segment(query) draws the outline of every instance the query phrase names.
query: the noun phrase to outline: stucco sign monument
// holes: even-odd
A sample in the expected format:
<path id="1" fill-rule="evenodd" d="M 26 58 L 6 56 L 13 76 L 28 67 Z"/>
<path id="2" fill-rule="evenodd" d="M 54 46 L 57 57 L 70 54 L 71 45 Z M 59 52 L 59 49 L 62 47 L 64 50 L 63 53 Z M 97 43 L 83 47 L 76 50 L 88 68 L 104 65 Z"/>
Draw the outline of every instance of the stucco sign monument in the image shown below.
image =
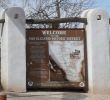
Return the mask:
<path id="1" fill-rule="evenodd" d="M 26 21 L 25 13 L 23 9 L 19 7 L 13 7 L 6 10 L 0 13 L 0 19 L 4 19 L 5 21 L 4 23 L 0 23 L 1 43 L 1 85 L 4 91 L 9 92 L 26 92 L 29 90 L 41 88 L 40 89 L 48 88 L 55 89 L 80 89 L 88 91 L 88 93 L 110 94 L 110 65 L 109 30 L 109 16 L 104 10 L 100 9 L 91 9 L 84 11 L 81 15 L 81 21 L 86 18 L 87 24 L 81 23 L 78 25 L 83 29 L 30 29 L 26 30 Z M 39 23 L 38 19 L 34 21 Z M 42 22 L 46 22 L 43 19 Z M 51 20 L 49 18 L 50 22 L 51 24 Z M 34 20 L 31 20 L 30 25 L 32 21 Z"/>

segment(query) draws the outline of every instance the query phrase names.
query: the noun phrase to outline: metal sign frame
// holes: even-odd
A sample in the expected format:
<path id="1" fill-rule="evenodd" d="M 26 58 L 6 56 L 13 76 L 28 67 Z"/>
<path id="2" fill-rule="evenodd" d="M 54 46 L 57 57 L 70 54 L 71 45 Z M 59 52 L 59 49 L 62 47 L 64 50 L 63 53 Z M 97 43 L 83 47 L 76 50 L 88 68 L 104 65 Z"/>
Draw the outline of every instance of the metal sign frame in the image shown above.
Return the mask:
<path id="1" fill-rule="evenodd" d="M 72 91 L 70 90 L 75 91 L 82 91 L 87 92 L 88 90 L 88 69 L 87 65 L 88 67 L 87 62 L 87 52 L 86 37 L 86 33 L 84 28 L 77 28 L 73 29 L 27 29 L 26 36 L 26 53 L 27 65 L 25 66 L 29 66 L 28 57 L 30 56 L 28 54 L 29 50 L 28 52 L 29 48 L 28 46 L 29 40 L 27 40 L 27 39 L 29 35 L 28 35 L 31 31 L 35 32 L 34 31 L 49 30 L 60 30 L 58 31 L 62 30 L 66 30 L 64 31 L 69 30 L 73 30 L 71 31 L 78 30 L 83 31 L 84 39 L 84 53 L 85 67 L 85 86 L 83 87 L 84 86 L 80 87 L 74 87 L 76 86 L 71 87 L 67 88 L 69 87 L 59 87 L 61 88 L 57 87 L 43 87 L 45 88 L 40 87 L 36 87 L 30 86 L 29 88 L 28 83 L 28 80 L 27 83 L 27 90 L 54 90 L 63 91 L 61 90 L 65 91 L 69 91 L 67 90 Z M 27 67 L 27 80 L 28 78 L 28 70 L 29 70 Z M 32 85 L 33 85 L 33 84 L 31 81 L 29 84 Z M 82 83 L 81 85 L 83 85 Z"/>

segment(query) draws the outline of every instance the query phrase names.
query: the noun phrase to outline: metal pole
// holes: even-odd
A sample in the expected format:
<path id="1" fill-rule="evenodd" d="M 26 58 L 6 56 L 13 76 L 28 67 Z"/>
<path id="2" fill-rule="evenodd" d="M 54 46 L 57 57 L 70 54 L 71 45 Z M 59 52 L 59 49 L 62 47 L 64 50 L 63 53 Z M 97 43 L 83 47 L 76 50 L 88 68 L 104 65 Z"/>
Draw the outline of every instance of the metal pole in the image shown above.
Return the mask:
<path id="1" fill-rule="evenodd" d="M 50 24 L 55 23 L 53 24 L 58 23 L 63 23 L 74 22 L 78 22 L 87 24 L 87 18 L 71 17 L 67 18 L 63 18 L 49 19 L 26 19 L 26 24 L 47 24 L 52 23 Z"/>
<path id="2" fill-rule="evenodd" d="M 50 19 L 26 19 L 26 24 L 43 24 L 56 23 L 61 23 L 74 22 L 78 22 L 87 24 L 87 18 L 71 17 L 69 18 L 64 18 Z M 5 19 L 0 19 L 0 23 L 4 23 L 5 21 Z M 110 23 L 110 18 L 109 20 L 109 25 Z"/>
<path id="3" fill-rule="evenodd" d="M 26 24 L 47 24 L 52 23 L 50 24 L 54 23 L 53 24 L 57 23 L 61 23 L 74 22 L 78 22 L 87 24 L 87 19 L 85 18 L 74 17 L 71 17 L 67 18 L 63 18 L 49 19 L 26 19 Z M 1 19 L 0 22 L 0 23 L 4 23 L 5 21 L 5 19 Z"/>
<path id="4" fill-rule="evenodd" d="M 0 95 L 0 100 L 7 100 L 6 95 Z"/>

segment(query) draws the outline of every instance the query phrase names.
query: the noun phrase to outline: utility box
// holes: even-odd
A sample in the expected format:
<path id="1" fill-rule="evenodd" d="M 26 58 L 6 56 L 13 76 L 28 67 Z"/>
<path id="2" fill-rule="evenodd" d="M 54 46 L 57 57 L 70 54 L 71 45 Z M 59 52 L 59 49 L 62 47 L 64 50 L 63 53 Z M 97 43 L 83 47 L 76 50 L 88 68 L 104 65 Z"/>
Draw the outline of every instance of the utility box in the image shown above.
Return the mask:
<path id="1" fill-rule="evenodd" d="M 86 35 L 85 30 L 81 28 L 81 29 L 36 29 L 27 29 L 26 36 L 26 44 L 27 72 L 27 89 L 30 90 L 45 90 L 43 89 L 52 90 L 81 90 L 88 91 L 88 85 L 87 66 L 87 60 L 86 41 Z"/>

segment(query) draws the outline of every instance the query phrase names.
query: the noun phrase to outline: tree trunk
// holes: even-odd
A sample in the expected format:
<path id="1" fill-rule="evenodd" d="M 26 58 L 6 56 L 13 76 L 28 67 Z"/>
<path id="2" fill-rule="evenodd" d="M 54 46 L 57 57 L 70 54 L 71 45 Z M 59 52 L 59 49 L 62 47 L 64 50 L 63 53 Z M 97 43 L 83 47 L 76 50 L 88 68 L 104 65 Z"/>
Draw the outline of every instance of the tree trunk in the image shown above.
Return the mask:
<path id="1" fill-rule="evenodd" d="M 56 0 L 56 8 L 57 18 L 58 18 L 62 17 L 60 15 L 60 1 L 58 0 Z"/>
<path id="2" fill-rule="evenodd" d="M 57 14 L 56 18 L 60 18 L 61 17 L 60 14 L 60 1 L 58 0 L 56 0 L 56 14 Z M 58 29 L 59 27 L 59 23 L 54 23 L 56 24 L 52 24 L 52 28 L 54 29 Z"/>

